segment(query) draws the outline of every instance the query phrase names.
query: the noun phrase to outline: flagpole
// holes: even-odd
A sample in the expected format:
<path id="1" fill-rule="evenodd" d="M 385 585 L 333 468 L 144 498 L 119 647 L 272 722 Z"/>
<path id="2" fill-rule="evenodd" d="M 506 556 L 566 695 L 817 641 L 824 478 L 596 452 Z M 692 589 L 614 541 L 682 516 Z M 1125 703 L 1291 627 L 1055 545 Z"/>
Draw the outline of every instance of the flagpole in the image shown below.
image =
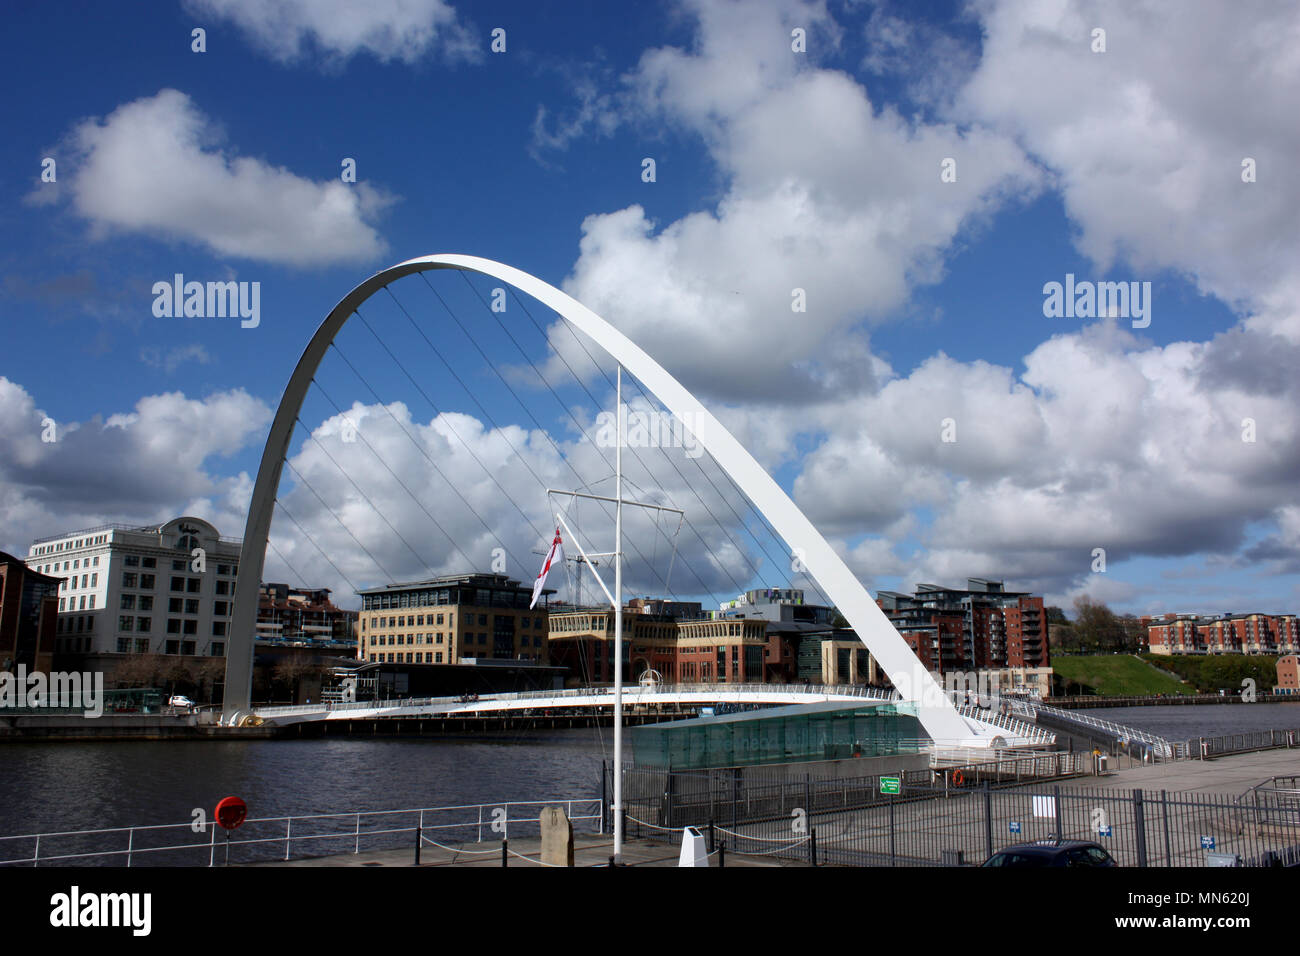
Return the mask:
<path id="1" fill-rule="evenodd" d="M 615 499 L 616 497 L 614 559 L 615 563 L 614 654 L 614 760 L 613 783 L 614 859 L 616 864 L 621 864 L 623 840 L 622 794 L 623 757 L 622 752 L 622 629 L 623 625 L 621 531 L 622 519 L 622 499 L 621 466 L 625 424 L 623 404 L 621 398 L 621 362 L 617 372 L 616 405 L 617 422 Z"/>

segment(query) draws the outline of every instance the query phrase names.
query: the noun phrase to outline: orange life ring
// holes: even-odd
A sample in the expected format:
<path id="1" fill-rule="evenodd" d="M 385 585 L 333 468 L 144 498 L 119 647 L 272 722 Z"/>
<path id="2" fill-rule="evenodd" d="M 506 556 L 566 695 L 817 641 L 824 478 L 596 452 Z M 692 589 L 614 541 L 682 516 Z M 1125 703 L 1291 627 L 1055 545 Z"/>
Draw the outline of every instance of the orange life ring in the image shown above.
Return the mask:
<path id="1" fill-rule="evenodd" d="M 954 786 L 962 786 L 964 782 L 964 776 L 961 770 L 957 768 L 952 775 L 952 781 Z"/>

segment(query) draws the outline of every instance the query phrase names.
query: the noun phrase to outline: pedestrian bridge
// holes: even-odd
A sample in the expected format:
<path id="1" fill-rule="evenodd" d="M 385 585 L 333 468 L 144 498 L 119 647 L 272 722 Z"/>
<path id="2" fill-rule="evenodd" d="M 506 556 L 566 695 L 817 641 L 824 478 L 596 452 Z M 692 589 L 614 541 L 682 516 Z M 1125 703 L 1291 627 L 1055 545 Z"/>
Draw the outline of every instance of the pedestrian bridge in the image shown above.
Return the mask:
<path id="1" fill-rule="evenodd" d="M 614 698 L 612 687 L 565 689 L 483 695 L 468 701 L 461 697 L 444 697 L 263 707 L 235 713 L 230 723 L 239 724 L 251 716 L 280 725 L 306 722 L 499 714 L 505 712 L 555 709 L 600 711 L 613 708 Z M 874 701 L 908 703 L 893 691 L 850 685 L 756 684 L 641 684 L 623 688 L 624 708 L 665 705 L 707 706 L 724 703 L 777 706 L 829 702 L 862 704 Z M 1055 742 L 1055 735 L 1029 722 L 1004 713 L 996 706 L 982 707 L 976 702 L 955 707 L 970 733 L 968 738 L 936 741 L 940 746 L 1045 746 Z"/>

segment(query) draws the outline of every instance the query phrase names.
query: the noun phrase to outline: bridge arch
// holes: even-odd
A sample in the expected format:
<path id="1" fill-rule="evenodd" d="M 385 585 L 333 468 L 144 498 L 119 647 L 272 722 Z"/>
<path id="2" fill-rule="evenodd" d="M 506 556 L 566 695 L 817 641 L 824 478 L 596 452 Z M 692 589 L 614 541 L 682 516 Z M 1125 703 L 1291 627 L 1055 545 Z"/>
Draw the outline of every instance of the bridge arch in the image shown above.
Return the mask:
<path id="1" fill-rule="evenodd" d="M 443 268 L 474 272 L 505 282 L 537 300 L 587 335 L 634 375 L 682 422 L 691 424 L 695 437 L 762 513 L 853 628 L 905 699 L 917 701 L 920 721 L 933 739 L 951 744 L 987 744 L 975 726 L 964 720 L 851 570 L 771 476 L 691 393 L 630 339 L 585 306 L 557 288 L 516 268 L 485 258 L 455 254 L 439 254 L 410 259 L 375 274 L 348 293 L 322 322 L 295 367 L 273 420 L 259 468 L 245 528 L 227 654 L 224 720 L 249 709 L 258 598 L 273 508 L 294 425 L 311 382 L 332 341 L 355 310 L 372 295 L 400 277 Z"/>

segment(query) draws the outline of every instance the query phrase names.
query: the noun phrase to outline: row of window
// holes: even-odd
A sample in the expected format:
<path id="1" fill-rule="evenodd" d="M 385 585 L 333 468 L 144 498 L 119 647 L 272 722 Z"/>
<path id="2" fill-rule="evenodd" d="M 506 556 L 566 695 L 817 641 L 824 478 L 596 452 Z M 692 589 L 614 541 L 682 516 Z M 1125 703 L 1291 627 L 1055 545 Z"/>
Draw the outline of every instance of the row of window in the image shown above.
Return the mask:
<path id="1" fill-rule="evenodd" d="M 369 654 L 369 662 L 408 663 L 443 663 L 443 652 L 430 652 L 426 654 L 421 652 L 407 652 L 403 661 L 403 653 Z"/>
<path id="2" fill-rule="evenodd" d="M 152 618 L 144 616 L 120 615 L 117 631 L 122 632 L 130 632 L 147 633 L 152 631 Z M 171 634 L 197 635 L 197 621 L 168 618 L 166 626 L 166 633 Z M 212 623 L 212 636 L 222 637 L 226 636 L 226 622 L 216 621 Z"/>
<path id="3" fill-rule="evenodd" d="M 58 573 L 61 571 L 80 570 L 83 565 L 81 559 L 75 559 L 70 562 L 64 561 L 61 569 L 57 562 L 34 569 L 45 574 Z M 85 559 L 84 564 L 85 568 L 95 567 L 99 567 L 99 557 L 95 556 L 93 559 L 89 557 Z"/>
<path id="4" fill-rule="evenodd" d="M 59 599 L 59 611 L 95 610 L 96 594 L 87 595 L 80 595 L 79 600 L 75 595 Z"/>
<path id="5" fill-rule="evenodd" d="M 89 631 L 93 630 L 95 616 L 91 615 L 80 615 L 76 617 L 57 617 L 56 633 L 72 633 L 74 629 L 74 622 L 76 632 Z"/>
<path id="6" fill-rule="evenodd" d="M 75 539 L 75 543 L 71 540 L 54 544 L 41 546 L 34 549 L 33 554 L 38 555 L 53 553 L 58 551 L 78 549 L 84 546 L 91 546 L 105 543 L 108 535 L 100 535 L 92 538 Z"/>

